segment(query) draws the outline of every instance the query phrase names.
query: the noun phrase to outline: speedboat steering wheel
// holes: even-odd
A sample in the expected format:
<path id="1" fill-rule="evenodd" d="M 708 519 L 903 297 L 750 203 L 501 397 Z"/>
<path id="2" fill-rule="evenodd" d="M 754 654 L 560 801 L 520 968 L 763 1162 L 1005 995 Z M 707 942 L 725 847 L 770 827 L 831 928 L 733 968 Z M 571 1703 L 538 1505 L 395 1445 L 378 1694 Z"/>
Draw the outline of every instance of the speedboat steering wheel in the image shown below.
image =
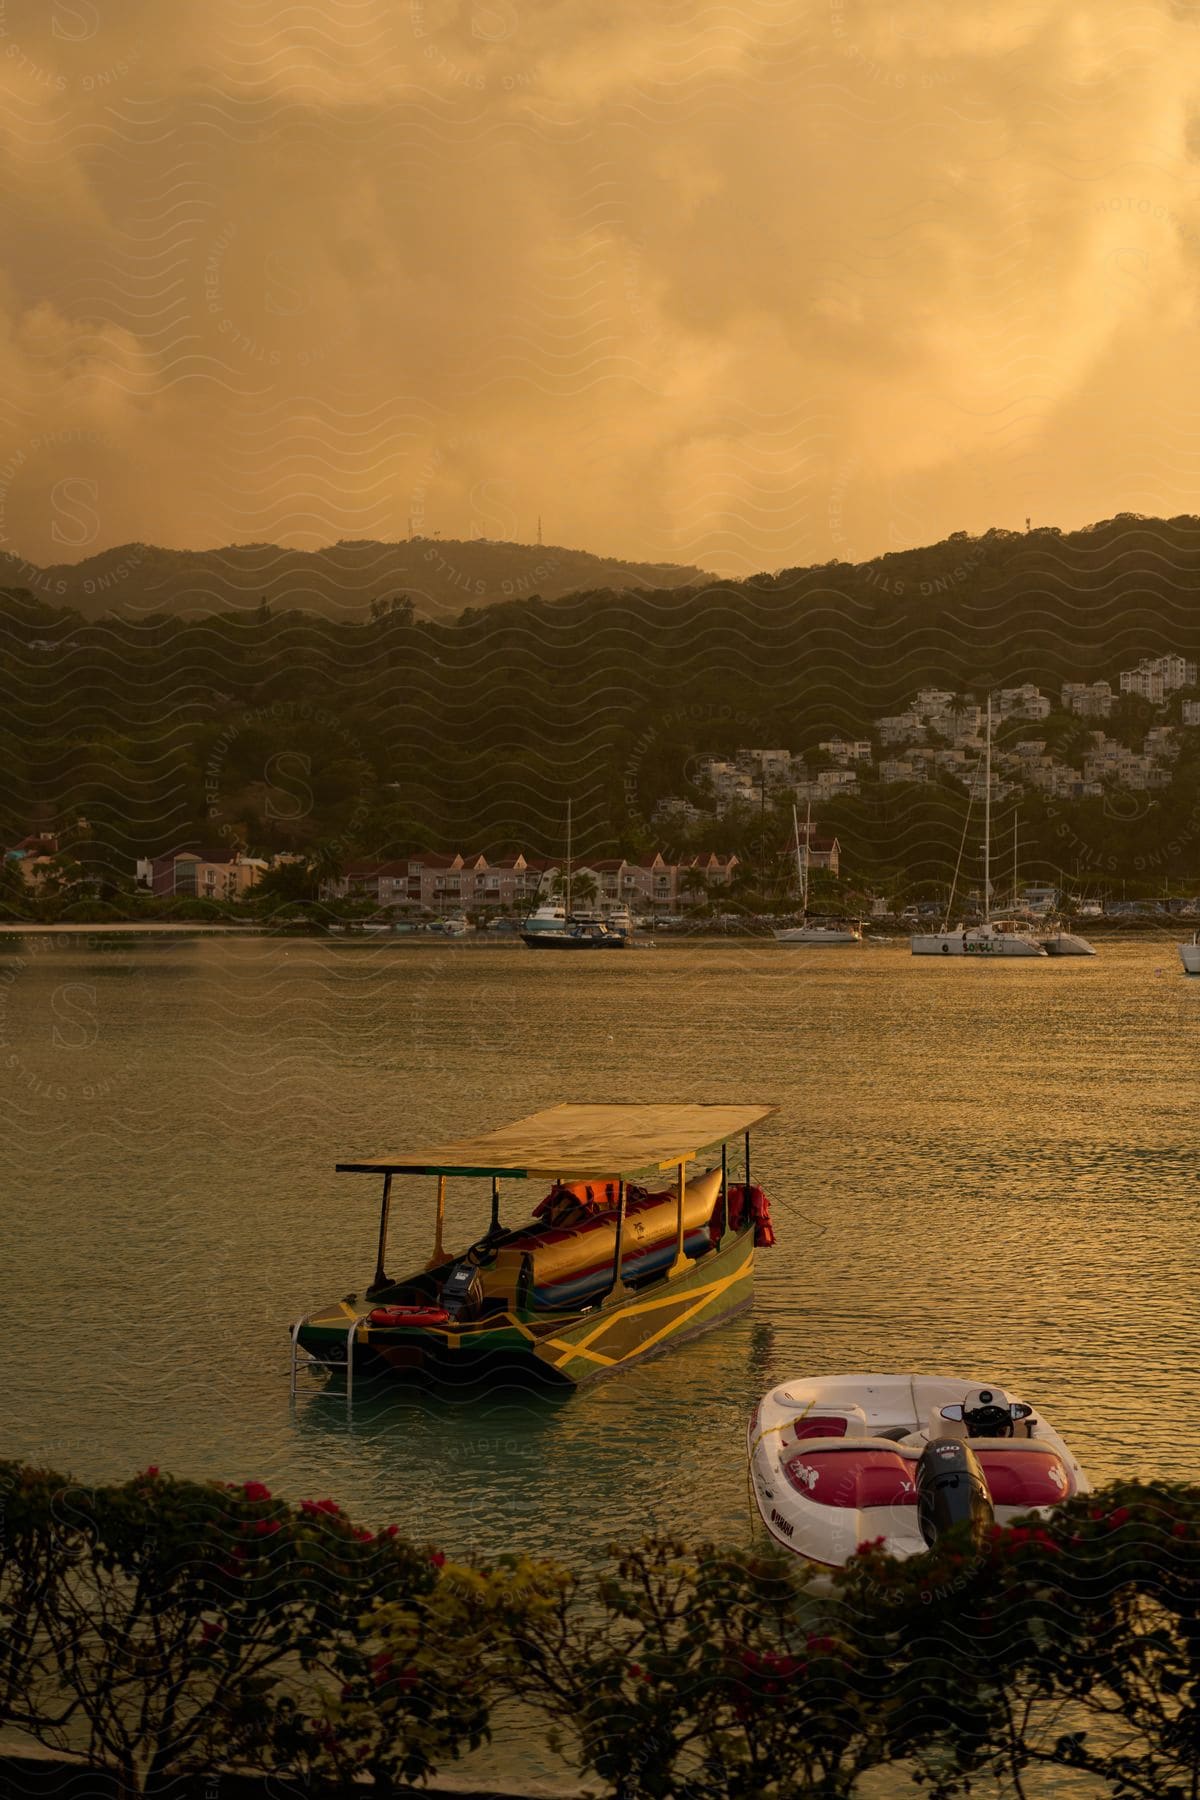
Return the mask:
<path id="1" fill-rule="evenodd" d="M 990 1390 L 982 1390 L 979 1395 L 979 1405 L 963 1411 L 963 1418 L 970 1438 L 995 1437 L 1011 1437 L 1014 1432 L 1014 1421 L 1011 1403 L 995 1403 Z"/>

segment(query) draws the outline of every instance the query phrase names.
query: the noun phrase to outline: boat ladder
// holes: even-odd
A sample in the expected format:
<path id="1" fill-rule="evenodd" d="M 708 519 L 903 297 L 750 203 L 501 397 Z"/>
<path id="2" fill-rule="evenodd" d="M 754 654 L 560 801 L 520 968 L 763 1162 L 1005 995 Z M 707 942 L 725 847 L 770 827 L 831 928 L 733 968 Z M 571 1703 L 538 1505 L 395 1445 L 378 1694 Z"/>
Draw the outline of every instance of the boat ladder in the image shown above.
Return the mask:
<path id="1" fill-rule="evenodd" d="M 353 1398 L 354 1346 L 357 1329 L 368 1322 L 369 1313 L 363 1313 L 354 1317 L 347 1331 L 345 1364 L 346 1370 L 346 1405 L 348 1414 L 352 1412 Z M 293 1323 L 290 1334 L 291 1345 L 289 1381 L 290 1400 L 294 1402 L 297 1394 L 298 1342 L 299 1333 L 311 1315 L 304 1315 Z M 323 1393 L 316 1397 L 325 1397 Z"/>

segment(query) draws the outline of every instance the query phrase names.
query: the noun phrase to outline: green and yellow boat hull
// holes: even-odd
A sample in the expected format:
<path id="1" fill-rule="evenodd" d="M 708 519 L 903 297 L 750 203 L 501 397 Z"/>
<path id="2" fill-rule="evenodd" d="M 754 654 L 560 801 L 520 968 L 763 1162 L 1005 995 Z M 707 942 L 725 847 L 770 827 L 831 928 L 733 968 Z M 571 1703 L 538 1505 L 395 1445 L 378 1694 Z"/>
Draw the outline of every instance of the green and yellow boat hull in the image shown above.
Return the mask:
<path id="1" fill-rule="evenodd" d="M 747 1226 L 676 1270 L 634 1287 L 622 1287 L 591 1303 L 572 1310 L 513 1306 L 477 1319 L 423 1325 L 371 1323 L 370 1314 L 384 1296 L 344 1300 L 301 1321 L 295 1328 L 295 1342 L 322 1366 L 341 1371 L 353 1360 L 354 1379 L 387 1373 L 438 1386 L 492 1387 L 508 1384 L 568 1389 L 618 1370 L 717 1326 L 751 1306 L 755 1251 L 753 1226 Z"/>

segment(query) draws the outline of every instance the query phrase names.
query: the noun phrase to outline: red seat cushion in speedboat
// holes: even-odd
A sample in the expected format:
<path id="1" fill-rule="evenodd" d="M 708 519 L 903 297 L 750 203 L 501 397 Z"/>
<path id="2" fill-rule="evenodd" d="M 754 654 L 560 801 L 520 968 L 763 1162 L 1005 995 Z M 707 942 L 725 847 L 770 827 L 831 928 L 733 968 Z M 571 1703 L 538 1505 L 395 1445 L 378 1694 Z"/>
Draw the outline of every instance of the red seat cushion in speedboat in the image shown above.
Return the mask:
<path id="1" fill-rule="evenodd" d="M 1056 1504 L 1067 1498 L 1074 1490 L 1073 1481 L 1059 1454 L 1050 1448 L 979 1449 L 978 1458 L 994 1504 L 1034 1508 Z"/>
<path id="2" fill-rule="evenodd" d="M 796 1439 L 821 1438 L 828 1439 L 845 1437 L 847 1430 L 847 1418 L 843 1415 L 806 1415 L 795 1420 L 792 1429 Z"/>
<path id="3" fill-rule="evenodd" d="M 799 1452 L 785 1463 L 785 1473 L 792 1486 L 805 1497 L 819 1504 L 860 1509 L 879 1506 L 916 1504 L 915 1464 L 895 1451 L 878 1448 Z"/>

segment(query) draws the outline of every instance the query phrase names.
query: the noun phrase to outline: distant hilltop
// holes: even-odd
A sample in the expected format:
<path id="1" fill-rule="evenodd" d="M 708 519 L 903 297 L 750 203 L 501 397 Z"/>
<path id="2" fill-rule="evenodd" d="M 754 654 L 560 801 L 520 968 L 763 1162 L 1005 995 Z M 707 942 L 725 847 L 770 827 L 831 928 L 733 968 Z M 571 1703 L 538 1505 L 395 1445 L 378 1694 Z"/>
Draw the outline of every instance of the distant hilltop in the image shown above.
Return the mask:
<path id="1" fill-rule="evenodd" d="M 667 563 L 630 562 L 559 546 L 419 537 L 396 542 L 346 540 L 312 552 L 256 543 L 199 551 L 174 550 L 138 543 L 113 548 L 76 563 L 42 567 L 0 552 L 0 587 L 26 588 L 50 604 L 72 608 L 89 617 L 105 613 L 197 615 L 232 609 L 252 611 L 264 601 L 273 608 L 296 608 L 330 617 L 361 616 L 371 602 L 409 597 L 418 617 L 444 619 L 459 616 L 466 608 L 528 598 L 554 599 L 583 590 L 671 589 L 711 583 L 716 577 L 698 568 Z"/>

